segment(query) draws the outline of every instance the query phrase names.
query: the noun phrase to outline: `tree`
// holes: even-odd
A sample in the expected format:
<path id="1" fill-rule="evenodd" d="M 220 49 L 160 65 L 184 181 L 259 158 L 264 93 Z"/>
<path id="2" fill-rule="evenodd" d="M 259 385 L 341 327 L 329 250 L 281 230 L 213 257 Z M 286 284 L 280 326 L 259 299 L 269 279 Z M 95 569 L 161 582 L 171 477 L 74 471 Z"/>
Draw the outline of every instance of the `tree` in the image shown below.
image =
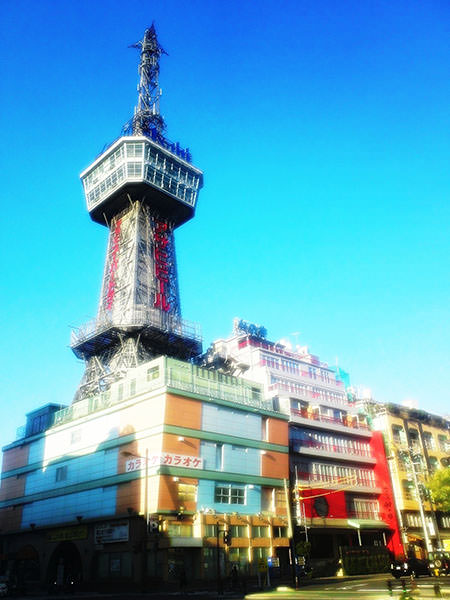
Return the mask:
<path id="1" fill-rule="evenodd" d="M 434 502 L 437 508 L 445 512 L 450 512 L 450 466 L 443 469 L 438 469 L 433 475 L 428 482 L 428 487 L 432 494 Z"/>

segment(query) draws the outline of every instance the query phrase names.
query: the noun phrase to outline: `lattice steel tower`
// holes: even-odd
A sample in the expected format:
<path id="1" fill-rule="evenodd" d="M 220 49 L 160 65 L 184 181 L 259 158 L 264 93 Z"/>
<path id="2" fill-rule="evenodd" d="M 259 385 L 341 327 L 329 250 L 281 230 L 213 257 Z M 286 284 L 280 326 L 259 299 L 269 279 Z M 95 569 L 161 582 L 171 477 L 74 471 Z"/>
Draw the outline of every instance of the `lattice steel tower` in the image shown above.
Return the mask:
<path id="1" fill-rule="evenodd" d="M 166 354 L 186 359 L 201 353 L 201 339 L 196 327 L 181 319 L 173 229 L 193 218 L 199 190 L 203 181 L 202 172 L 192 165 L 190 151 L 170 142 L 164 135 L 165 125 L 159 110 L 160 89 L 158 83 L 160 56 L 165 53 L 158 41 L 153 24 L 145 33 L 143 39 L 132 46 L 140 49 L 138 100 L 132 119 L 124 126 L 121 137 L 111 145 L 81 174 L 88 210 L 93 221 L 109 227 L 109 237 L 99 306 L 96 319 L 72 333 L 71 347 L 77 357 L 84 359 L 86 368 L 74 402 L 107 389 L 112 382 L 126 375 L 127 370 L 159 354 Z"/>

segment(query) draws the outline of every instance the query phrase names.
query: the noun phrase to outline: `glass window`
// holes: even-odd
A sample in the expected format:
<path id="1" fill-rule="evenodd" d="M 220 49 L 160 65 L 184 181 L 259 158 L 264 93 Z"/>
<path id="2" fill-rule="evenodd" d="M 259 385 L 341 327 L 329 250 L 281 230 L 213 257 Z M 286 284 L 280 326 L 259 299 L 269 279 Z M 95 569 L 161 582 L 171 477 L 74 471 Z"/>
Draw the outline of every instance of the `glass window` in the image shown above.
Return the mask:
<path id="1" fill-rule="evenodd" d="M 56 470 L 55 477 L 55 481 L 58 482 L 67 480 L 67 473 L 68 469 L 67 466 L 61 466 L 63 467 L 58 467 Z"/>
<path id="2" fill-rule="evenodd" d="M 287 527 L 283 526 L 273 526 L 273 537 L 287 537 Z"/>
<path id="3" fill-rule="evenodd" d="M 159 366 L 155 366 L 150 368 L 147 370 L 147 381 L 151 381 L 155 379 L 159 378 Z"/>
<path id="4" fill-rule="evenodd" d="M 265 538 L 269 537 L 269 527 L 267 526 L 252 526 L 252 537 L 255 538 Z"/>
<path id="5" fill-rule="evenodd" d="M 215 502 L 219 503 L 232 504 L 245 504 L 245 488 L 229 485 L 227 486 L 216 486 L 215 491 Z"/>
<path id="6" fill-rule="evenodd" d="M 216 469 L 219 470 L 223 470 L 223 457 L 224 451 L 223 444 L 221 443 L 217 443 L 216 446 Z"/>
<path id="7" fill-rule="evenodd" d="M 231 532 L 232 538 L 242 538 L 247 537 L 247 527 L 244 525 L 231 525 L 230 530 L 231 528 Z"/>
<path id="8" fill-rule="evenodd" d="M 423 438 L 424 446 L 428 449 L 433 449 L 435 448 L 434 439 L 431 433 L 432 432 L 423 432 Z"/>
<path id="9" fill-rule="evenodd" d="M 169 522 L 167 528 L 167 532 L 169 536 L 173 536 L 192 537 L 192 525 Z"/>
<path id="10" fill-rule="evenodd" d="M 215 537 L 217 534 L 217 530 L 216 532 L 217 526 L 218 525 L 212 524 L 205 524 L 204 527 L 204 536 L 207 537 Z"/>

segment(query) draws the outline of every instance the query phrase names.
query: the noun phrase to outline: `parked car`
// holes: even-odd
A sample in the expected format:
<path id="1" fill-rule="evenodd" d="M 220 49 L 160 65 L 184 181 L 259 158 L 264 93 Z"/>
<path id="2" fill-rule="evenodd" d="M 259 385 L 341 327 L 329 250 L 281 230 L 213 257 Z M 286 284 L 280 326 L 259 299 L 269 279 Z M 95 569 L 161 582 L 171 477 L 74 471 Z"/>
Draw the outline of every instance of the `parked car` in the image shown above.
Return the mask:
<path id="1" fill-rule="evenodd" d="M 418 559 L 414 557 L 409 557 L 402 561 L 396 561 L 391 564 L 391 573 L 395 578 L 399 578 L 403 576 L 411 576 L 418 577 L 421 575 L 430 576 L 430 571 L 428 561 Z"/>
<path id="2" fill-rule="evenodd" d="M 429 569 L 432 575 L 439 576 L 446 575 L 450 575 L 450 553 L 445 551 L 434 551 L 429 553 Z"/>

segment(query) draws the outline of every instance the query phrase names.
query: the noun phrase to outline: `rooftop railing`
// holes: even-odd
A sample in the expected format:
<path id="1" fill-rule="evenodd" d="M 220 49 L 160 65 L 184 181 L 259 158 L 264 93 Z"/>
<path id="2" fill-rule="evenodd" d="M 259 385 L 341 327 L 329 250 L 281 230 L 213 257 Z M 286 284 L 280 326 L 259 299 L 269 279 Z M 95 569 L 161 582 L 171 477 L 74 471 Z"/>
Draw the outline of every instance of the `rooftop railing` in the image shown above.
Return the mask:
<path id="1" fill-rule="evenodd" d="M 179 376 L 176 371 L 169 370 L 167 380 L 167 385 L 183 391 L 187 391 L 214 398 L 220 399 L 254 408 L 273 411 L 273 401 L 262 398 L 261 393 L 251 389 L 252 388 L 240 385 L 225 384 L 215 381 L 206 381 L 194 375 L 190 381 Z"/>
<path id="2" fill-rule="evenodd" d="M 272 400 L 265 400 L 258 389 L 252 388 L 250 384 L 244 384 L 239 380 L 235 383 L 224 383 L 212 380 L 204 380 L 191 371 L 189 364 L 188 369 L 178 369 L 174 367 L 163 368 L 163 373 L 157 378 L 151 381 L 137 382 L 136 393 L 143 393 L 156 390 L 160 388 L 169 387 L 176 390 L 190 392 L 216 399 L 225 400 L 236 404 L 263 410 L 274 411 Z M 129 399 L 119 394 L 119 389 L 114 387 L 106 391 L 75 403 L 55 413 L 51 426 L 58 426 L 86 416 Z"/>

